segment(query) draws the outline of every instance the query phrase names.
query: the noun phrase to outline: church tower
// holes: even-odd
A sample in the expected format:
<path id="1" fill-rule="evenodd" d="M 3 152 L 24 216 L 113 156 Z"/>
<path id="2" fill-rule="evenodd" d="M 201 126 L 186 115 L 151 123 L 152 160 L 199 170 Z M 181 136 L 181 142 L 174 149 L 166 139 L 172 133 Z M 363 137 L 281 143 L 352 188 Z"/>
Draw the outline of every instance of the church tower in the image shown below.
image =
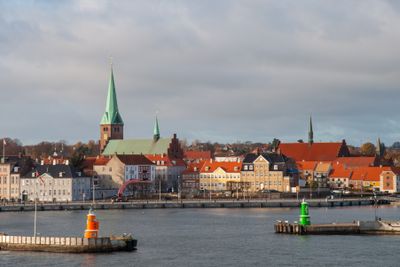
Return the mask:
<path id="1" fill-rule="evenodd" d="M 155 121 L 153 133 L 153 141 L 156 142 L 160 139 L 160 131 L 158 121 L 158 119 L 156 115 Z"/>
<path id="2" fill-rule="evenodd" d="M 116 139 L 123 139 L 123 129 L 124 123 L 118 109 L 118 106 L 116 93 L 114 80 L 113 69 L 111 65 L 111 74 L 109 83 L 107 99 L 105 112 L 101 120 L 100 125 L 100 152 L 102 152 L 106 146 L 109 140 Z"/>
<path id="3" fill-rule="evenodd" d="M 312 122 L 312 118 L 310 115 L 309 129 L 308 138 L 308 142 L 309 144 L 313 144 L 314 140 L 313 139 L 313 129 Z"/>

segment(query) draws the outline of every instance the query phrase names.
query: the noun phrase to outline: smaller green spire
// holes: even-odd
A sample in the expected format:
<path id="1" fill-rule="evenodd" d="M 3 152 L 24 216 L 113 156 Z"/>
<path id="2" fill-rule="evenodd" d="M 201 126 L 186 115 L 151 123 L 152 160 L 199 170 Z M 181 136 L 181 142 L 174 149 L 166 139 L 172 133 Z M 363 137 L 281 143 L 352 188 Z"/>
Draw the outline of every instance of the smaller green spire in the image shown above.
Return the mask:
<path id="1" fill-rule="evenodd" d="M 308 143 L 311 144 L 313 143 L 313 130 L 312 121 L 312 117 L 310 116 L 309 128 L 308 139 Z"/>
<path id="2" fill-rule="evenodd" d="M 158 119 L 156 115 L 155 121 L 153 133 L 153 139 L 155 142 L 159 140 L 160 138 L 160 132 L 159 128 Z"/>

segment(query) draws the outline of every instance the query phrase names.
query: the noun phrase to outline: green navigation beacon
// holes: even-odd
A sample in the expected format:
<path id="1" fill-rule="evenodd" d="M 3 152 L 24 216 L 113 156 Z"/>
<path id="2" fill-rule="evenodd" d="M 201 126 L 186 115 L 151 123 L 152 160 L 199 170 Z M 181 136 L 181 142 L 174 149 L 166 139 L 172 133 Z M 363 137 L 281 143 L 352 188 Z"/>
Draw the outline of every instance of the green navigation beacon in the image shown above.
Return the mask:
<path id="1" fill-rule="evenodd" d="M 303 199 L 303 200 L 300 207 L 300 220 L 299 224 L 302 225 L 309 225 L 311 224 L 310 219 L 308 207 L 308 203 Z"/>

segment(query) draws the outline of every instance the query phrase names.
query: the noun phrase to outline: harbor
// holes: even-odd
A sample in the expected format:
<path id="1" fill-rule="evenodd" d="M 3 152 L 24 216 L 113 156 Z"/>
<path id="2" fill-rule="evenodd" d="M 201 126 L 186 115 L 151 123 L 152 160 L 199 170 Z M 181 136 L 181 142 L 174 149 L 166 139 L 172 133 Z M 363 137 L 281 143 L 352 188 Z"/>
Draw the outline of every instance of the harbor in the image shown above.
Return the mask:
<path id="1" fill-rule="evenodd" d="M 86 254 L 82 253 L 77 254 L 63 253 L 0 251 L 3 266 L 23 266 L 29 263 L 33 266 L 53 266 L 56 261 L 60 267 L 77 266 L 199 266 L 219 266 L 220 260 L 224 259 L 224 266 L 375 266 L 379 264 L 385 266 L 397 266 L 399 257 L 387 250 L 387 247 L 395 247 L 400 240 L 400 236 L 376 235 L 283 235 L 274 233 L 274 222 L 283 218 L 291 221 L 298 220 L 298 208 L 256 208 L 234 209 L 222 208 L 205 209 L 138 209 L 116 210 L 96 210 L 96 214 L 101 218 L 101 231 L 104 236 L 133 232 L 134 236 L 138 241 L 138 250 L 127 253 L 123 252 Z M 73 236 L 82 231 L 87 211 L 73 210 L 64 211 L 44 211 L 39 213 L 38 228 L 39 235 L 56 236 Z M 312 208 L 313 223 L 318 224 L 332 222 L 350 222 L 355 218 L 364 221 L 373 220 L 374 214 L 373 206 L 347 206 L 331 208 Z M 3 232 L 23 236 L 31 234 L 33 212 L 5 212 L 0 214 L 0 228 Z M 399 219 L 400 207 L 391 205 L 379 206 L 378 216 L 394 220 Z M 357 257 L 366 251 L 374 251 L 375 257 Z M 347 257 L 333 257 L 329 251 L 337 251 Z M 303 257 L 310 260 L 299 262 L 294 259 Z"/>
<path id="2" fill-rule="evenodd" d="M 295 208 L 300 206 L 301 201 L 294 199 L 255 199 L 251 200 L 214 200 L 210 201 L 204 200 L 167 201 L 142 201 L 120 202 L 96 202 L 95 204 L 87 202 L 85 203 L 81 202 L 57 203 L 37 203 L 37 211 L 53 211 L 76 210 L 88 210 L 92 207 L 97 210 L 128 209 L 160 209 L 171 208 L 175 209 L 190 208 Z M 375 200 L 368 198 L 352 198 L 348 199 L 314 199 L 309 201 L 309 207 L 333 207 L 356 206 L 367 206 L 374 205 Z M 34 204 L 13 204 L 0 206 L 0 212 L 11 212 L 34 211 Z M 378 200 L 378 205 L 387 205 L 393 202 L 388 199 L 383 198 Z"/>

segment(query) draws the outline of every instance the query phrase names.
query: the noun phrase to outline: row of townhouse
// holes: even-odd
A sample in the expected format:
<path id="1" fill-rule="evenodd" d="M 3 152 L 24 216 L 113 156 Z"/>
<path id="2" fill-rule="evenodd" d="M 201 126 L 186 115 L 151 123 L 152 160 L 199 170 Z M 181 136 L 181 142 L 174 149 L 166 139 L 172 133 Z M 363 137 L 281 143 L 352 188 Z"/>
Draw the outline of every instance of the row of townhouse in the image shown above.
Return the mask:
<path id="1" fill-rule="evenodd" d="M 217 192 L 243 190 L 251 192 L 256 192 L 264 190 L 274 190 L 282 192 L 290 192 L 292 187 L 297 185 L 295 165 L 290 159 L 278 153 L 251 153 L 246 155 L 242 161 L 238 160 L 234 161 L 219 161 L 211 160 L 190 163 L 182 175 L 182 183 L 183 193 L 190 194 L 197 194 L 202 191 L 212 191 Z"/>
<path id="2" fill-rule="evenodd" d="M 399 188 L 400 176 L 400 172 L 398 169 L 391 166 L 375 166 L 376 162 L 376 157 L 343 157 L 330 161 L 323 162 L 311 161 L 301 161 L 297 162 L 298 169 L 300 173 L 301 180 L 304 181 L 305 186 L 312 186 L 321 188 L 328 187 L 331 189 L 343 189 L 366 190 L 376 190 L 384 192 L 397 192 Z"/>
<path id="3" fill-rule="evenodd" d="M 43 201 L 73 201 L 91 197 L 91 177 L 85 177 L 82 173 L 77 171 L 66 161 L 61 164 L 57 161 L 47 162 L 42 161 L 36 164 L 28 157 L 18 156 L 6 156 L 0 164 L 0 199 L 9 201 L 16 200 L 32 201 L 36 199 Z"/>

